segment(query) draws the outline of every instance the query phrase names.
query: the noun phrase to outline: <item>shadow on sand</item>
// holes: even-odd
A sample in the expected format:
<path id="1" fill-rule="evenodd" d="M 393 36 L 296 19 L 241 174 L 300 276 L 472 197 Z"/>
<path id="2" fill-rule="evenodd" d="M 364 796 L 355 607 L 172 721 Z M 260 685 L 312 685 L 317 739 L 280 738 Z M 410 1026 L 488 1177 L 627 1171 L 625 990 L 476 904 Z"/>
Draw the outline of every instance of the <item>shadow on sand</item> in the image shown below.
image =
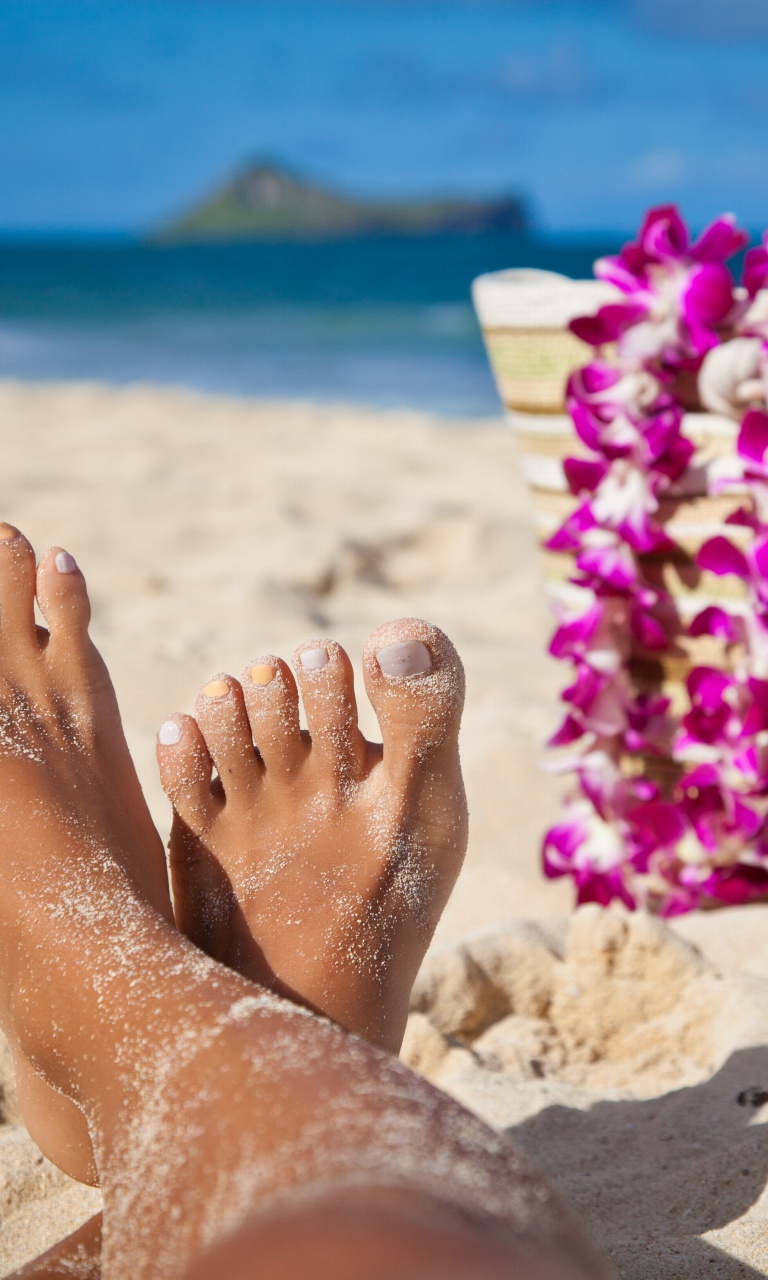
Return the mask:
<path id="1" fill-rule="evenodd" d="M 681 1280 L 696 1276 L 726 1280 L 762 1280 L 768 1270 L 768 1231 L 763 1223 L 755 1223 L 752 1252 L 759 1271 L 698 1237 L 740 1219 L 758 1201 L 768 1182 L 768 1046 L 737 1050 L 711 1079 L 699 1085 L 640 1101 L 599 1101 L 588 1112 L 555 1104 L 506 1132 L 527 1151 L 584 1218 L 593 1235 L 614 1261 L 623 1280 Z"/>

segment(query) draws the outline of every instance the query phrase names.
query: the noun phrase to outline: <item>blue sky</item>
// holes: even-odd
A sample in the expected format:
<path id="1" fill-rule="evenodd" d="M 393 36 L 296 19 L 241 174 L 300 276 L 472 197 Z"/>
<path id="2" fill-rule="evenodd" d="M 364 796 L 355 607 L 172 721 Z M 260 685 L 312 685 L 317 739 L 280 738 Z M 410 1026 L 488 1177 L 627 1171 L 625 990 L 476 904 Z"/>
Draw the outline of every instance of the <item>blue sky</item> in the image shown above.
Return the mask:
<path id="1" fill-rule="evenodd" d="M 694 224 L 730 208 L 752 229 L 768 224 L 768 0 L 237 0 L 0 0 L 0 230 L 142 230 L 187 206 L 249 156 L 273 155 L 310 175 L 359 193 L 398 195 L 426 192 L 488 193 L 517 189 L 529 197 L 539 226 L 551 231 L 631 230 L 649 203 L 676 198 Z"/>

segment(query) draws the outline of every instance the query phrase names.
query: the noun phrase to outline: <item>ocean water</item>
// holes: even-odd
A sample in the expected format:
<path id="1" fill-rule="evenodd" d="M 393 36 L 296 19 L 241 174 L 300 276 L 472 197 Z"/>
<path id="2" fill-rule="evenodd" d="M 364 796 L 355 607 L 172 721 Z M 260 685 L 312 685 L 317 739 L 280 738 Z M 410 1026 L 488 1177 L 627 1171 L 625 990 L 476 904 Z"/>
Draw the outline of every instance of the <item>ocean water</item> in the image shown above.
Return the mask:
<path id="1" fill-rule="evenodd" d="M 450 416 L 493 416 L 500 411 L 469 296 L 471 280 L 481 272 L 525 265 L 578 277 L 591 274 L 592 260 L 614 244 L 546 242 L 515 234 L 498 232 L 474 236 L 390 237 L 320 243 L 207 246 L 158 246 L 136 242 L 0 242 L 0 377 L 31 379 L 97 379 L 120 385 L 147 382 L 250 396 L 353 402 L 381 407 L 411 407 Z"/>

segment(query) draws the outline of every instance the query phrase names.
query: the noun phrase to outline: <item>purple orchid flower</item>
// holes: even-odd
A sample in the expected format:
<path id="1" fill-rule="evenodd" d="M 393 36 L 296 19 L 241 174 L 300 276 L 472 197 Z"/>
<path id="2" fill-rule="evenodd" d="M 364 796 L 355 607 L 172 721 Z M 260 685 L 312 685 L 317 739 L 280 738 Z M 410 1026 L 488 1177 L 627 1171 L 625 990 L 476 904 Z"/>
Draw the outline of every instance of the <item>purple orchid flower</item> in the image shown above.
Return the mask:
<path id="1" fill-rule="evenodd" d="M 620 355 L 637 359 L 658 359 L 673 367 L 685 358 L 699 358 L 719 343 L 718 331 L 734 308 L 734 281 L 724 262 L 748 242 L 747 234 L 735 228 L 735 220 L 730 214 L 718 219 L 692 245 L 686 225 L 674 205 L 653 208 L 645 217 L 637 240 L 625 245 L 618 256 L 601 259 L 595 265 L 595 274 L 627 295 L 628 303 L 605 306 L 590 321 L 576 320 L 571 326 L 573 333 L 592 346 L 616 341 Z M 625 344 L 625 335 L 635 330 L 635 341 Z"/>
<path id="2" fill-rule="evenodd" d="M 552 657 L 586 663 L 598 671 L 614 674 L 629 655 L 629 641 L 627 633 L 627 607 L 624 601 L 606 599 L 594 602 L 583 614 L 573 617 L 564 617 L 549 646 L 549 651 Z"/>
<path id="3" fill-rule="evenodd" d="M 615 531 L 626 544 L 638 553 L 669 550 L 673 544 L 664 532 L 651 518 L 659 508 L 658 492 L 667 483 L 661 474 L 646 471 L 621 458 L 611 463 L 574 458 L 564 460 L 563 467 L 571 492 L 578 496 L 590 494 L 590 498 L 572 513 L 547 544 L 550 549 L 573 550 L 590 545 L 589 534 L 593 531 Z"/>
<path id="4" fill-rule="evenodd" d="M 590 450 L 608 460 L 631 459 L 644 468 L 655 467 L 668 473 L 670 479 L 676 479 L 689 461 L 694 446 L 684 440 L 682 451 L 680 432 L 683 416 L 682 408 L 674 402 L 659 380 L 648 374 L 624 374 L 597 361 L 572 375 L 567 387 L 566 403 L 578 435 Z"/>
<path id="5" fill-rule="evenodd" d="M 622 670 L 614 674 L 601 674 L 584 662 L 577 665 L 576 680 L 561 695 L 562 701 L 571 704 L 571 717 L 583 726 L 582 733 L 591 732 L 597 735 L 608 737 L 621 734 L 628 724 L 628 708 L 631 698 L 626 673 Z"/>
<path id="6" fill-rule="evenodd" d="M 627 859 L 623 835 L 617 823 L 602 821 L 588 800 L 573 801 L 566 809 L 565 820 L 550 829 L 545 835 L 542 852 L 544 874 L 551 879 L 570 874 L 576 884 L 578 905 L 588 902 L 596 902 L 605 907 L 616 898 L 633 910 L 637 902 L 626 885 Z"/>
<path id="7" fill-rule="evenodd" d="M 682 730 L 677 745 L 678 751 L 682 751 L 693 745 L 701 744 L 726 746 L 736 739 L 741 728 L 734 703 L 738 701 L 739 688 L 737 680 L 712 667 L 698 666 L 690 672 L 686 681 L 691 707 L 682 720 Z"/>
<path id="8" fill-rule="evenodd" d="M 680 806 L 703 848 L 709 853 L 722 858 L 729 855 L 735 860 L 759 832 L 764 822 L 763 816 L 746 804 L 738 793 L 723 784 L 719 769 L 714 765 L 700 765 L 681 779 L 678 788 Z"/>

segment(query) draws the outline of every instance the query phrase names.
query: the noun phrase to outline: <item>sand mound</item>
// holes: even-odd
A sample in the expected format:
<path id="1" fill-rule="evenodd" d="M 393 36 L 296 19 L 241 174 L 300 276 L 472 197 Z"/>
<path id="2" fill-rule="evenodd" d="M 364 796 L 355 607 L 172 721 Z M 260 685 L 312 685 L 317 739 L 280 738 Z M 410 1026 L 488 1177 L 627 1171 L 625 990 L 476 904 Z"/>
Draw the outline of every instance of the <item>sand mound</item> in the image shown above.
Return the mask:
<path id="1" fill-rule="evenodd" d="M 768 1196 L 764 1192 L 768 1170 L 768 986 L 756 975 L 725 973 L 662 923 L 649 917 L 583 907 L 564 930 L 519 923 L 431 955 L 416 985 L 403 1056 L 413 1067 L 523 1146 L 579 1210 L 626 1280 L 714 1275 L 729 1278 L 756 1276 L 768 1268 Z"/>

